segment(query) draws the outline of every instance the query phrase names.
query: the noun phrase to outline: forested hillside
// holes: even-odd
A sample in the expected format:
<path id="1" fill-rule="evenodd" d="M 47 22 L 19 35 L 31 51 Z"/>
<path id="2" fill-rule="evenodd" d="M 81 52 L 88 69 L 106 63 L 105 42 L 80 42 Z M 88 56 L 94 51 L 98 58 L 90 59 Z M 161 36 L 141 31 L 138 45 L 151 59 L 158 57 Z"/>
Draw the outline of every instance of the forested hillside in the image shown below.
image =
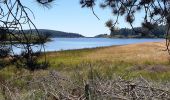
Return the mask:
<path id="1" fill-rule="evenodd" d="M 164 38 L 166 33 L 166 27 L 164 26 L 159 26 L 154 29 L 149 31 L 147 29 L 140 27 L 136 27 L 132 29 L 126 28 L 119 29 L 110 33 L 110 37 L 121 38 Z"/>
<path id="2" fill-rule="evenodd" d="M 52 38 L 56 37 L 69 38 L 73 38 L 84 37 L 84 36 L 77 33 L 64 32 L 60 31 L 51 30 L 45 29 L 38 29 L 39 32 L 43 35 L 44 35 L 48 36 Z M 28 31 L 30 30 L 26 30 L 24 31 Z M 33 31 L 35 31 L 34 29 Z"/>

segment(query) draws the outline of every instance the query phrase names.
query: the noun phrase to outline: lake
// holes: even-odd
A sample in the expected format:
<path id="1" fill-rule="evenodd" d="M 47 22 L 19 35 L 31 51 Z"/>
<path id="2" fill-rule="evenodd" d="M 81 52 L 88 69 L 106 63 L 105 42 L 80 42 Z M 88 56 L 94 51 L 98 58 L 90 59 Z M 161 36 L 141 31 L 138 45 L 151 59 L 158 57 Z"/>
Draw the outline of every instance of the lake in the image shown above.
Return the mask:
<path id="1" fill-rule="evenodd" d="M 52 41 L 45 43 L 46 52 L 47 51 L 53 51 L 68 50 L 77 49 L 90 48 L 101 47 L 117 45 L 124 45 L 137 43 L 150 42 L 156 42 L 163 41 L 163 39 L 118 39 L 102 38 L 52 38 Z M 20 50 L 16 48 L 15 49 L 16 52 L 20 52 Z"/>
<path id="2" fill-rule="evenodd" d="M 103 47 L 107 46 L 120 45 L 132 44 L 136 43 L 149 42 L 156 42 L 164 40 L 162 39 L 118 39 L 102 38 L 52 38 L 52 42 L 49 42 L 45 44 L 46 50 L 47 51 L 57 51 L 64 50 L 77 49 L 88 48 Z"/>

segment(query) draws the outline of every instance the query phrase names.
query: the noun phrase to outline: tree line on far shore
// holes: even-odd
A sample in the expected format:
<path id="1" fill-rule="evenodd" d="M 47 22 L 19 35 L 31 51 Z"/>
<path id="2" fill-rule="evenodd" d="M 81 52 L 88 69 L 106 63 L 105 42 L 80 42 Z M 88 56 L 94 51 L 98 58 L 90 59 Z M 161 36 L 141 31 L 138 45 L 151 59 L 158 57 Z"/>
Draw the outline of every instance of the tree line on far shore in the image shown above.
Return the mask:
<path id="1" fill-rule="evenodd" d="M 147 28 L 140 27 L 136 27 L 129 29 L 131 28 L 124 28 L 118 29 L 118 28 L 113 31 L 111 31 L 111 33 L 109 35 L 105 34 L 101 34 L 94 37 L 103 37 L 118 38 L 165 38 L 166 32 L 166 27 L 163 25 L 160 26 L 157 26 L 157 27 L 151 30 L 145 29 Z"/>

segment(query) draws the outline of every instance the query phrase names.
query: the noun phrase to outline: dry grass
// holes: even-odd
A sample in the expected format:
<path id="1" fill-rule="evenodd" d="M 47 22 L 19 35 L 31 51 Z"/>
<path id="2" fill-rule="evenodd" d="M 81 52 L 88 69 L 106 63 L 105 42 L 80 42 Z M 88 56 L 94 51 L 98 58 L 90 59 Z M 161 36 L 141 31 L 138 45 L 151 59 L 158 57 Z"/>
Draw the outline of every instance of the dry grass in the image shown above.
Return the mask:
<path id="1" fill-rule="evenodd" d="M 0 89 L 0 99 L 3 100 L 169 100 L 170 98 L 170 84 L 168 83 L 157 83 L 150 81 L 147 80 L 141 77 L 136 79 L 130 80 L 125 80 L 121 77 L 118 77 L 112 80 L 95 78 L 85 81 L 81 84 L 77 83 L 78 79 L 69 79 L 68 77 L 62 76 L 59 72 L 53 71 L 51 71 L 47 76 L 34 78 L 34 79 L 29 81 L 25 78 L 17 79 L 21 81 L 26 85 L 25 88 L 21 89 L 21 87 L 13 87 L 13 82 L 11 81 L 16 81 L 16 79 L 14 80 L 9 81 L 5 84 L 1 84 Z"/>
<path id="2" fill-rule="evenodd" d="M 47 59 L 51 65 L 47 70 L 40 70 L 32 72 L 25 69 L 17 69 L 13 66 L 6 67 L 0 70 L 0 98 L 12 100 L 23 100 L 32 99 L 36 100 L 40 99 L 53 100 L 67 99 L 72 100 L 83 100 L 87 98 L 93 98 L 97 100 L 100 98 L 107 100 L 108 99 L 113 99 L 113 98 L 122 100 L 123 99 L 127 100 L 138 99 L 150 99 L 165 100 L 170 98 L 169 90 L 170 76 L 170 57 L 167 51 L 164 51 L 165 47 L 164 42 L 152 42 L 153 43 L 130 44 L 132 45 L 117 46 L 98 48 L 90 49 L 74 50 L 70 50 L 57 52 L 53 52 L 47 53 Z M 85 92 L 85 86 L 88 85 L 89 82 L 89 90 Z M 134 86 L 135 84 L 135 88 L 129 91 L 129 86 Z"/>
<path id="3" fill-rule="evenodd" d="M 97 74 L 99 76 L 113 78 L 113 74 L 118 74 L 120 76 L 125 76 L 127 79 L 137 77 L 141 75 L 146 78 L 152 79 L 155 80 L 166 80 L 164 81 L 170 80 L 170 57 L 167 51 L 164 51 L 165 47 L 165 43 L 163 42 L 152 42 L 148 43 L 135 44 L 120 46 L 116 46 L 97 48 L 89 49 L 75 50 L 71 50 L 56 52 L 51 52 L 47 53 L 47 59 L 49 62 L 51 66 L 46 70 L 42 73 L 42 71 L 29 72 L 29 71 L 22 69 L 17 69 L 14 67 L 8 67 L 1 70 L 0 71 L 0 76 L 4 77 L 6 79 L 13 77 L 32 74 L 33 77 L 47 75 L 44 73 L 48 73 L 49 70 L 56 70 L 68 76 L 75 78 L 74 75 L 75 72 L 81 72 L 80 76 L 83 76 L 86 80 L 88 77 L 89 69 L 93 68 Z"/>
<path id="4" fill-rule="evenodd" d="M 149 42 L 147 43 L 133 44 L 129 45 L 117 46 L 106 47 L 90 49 L 74 50 L 63 51 L 57 52 L 53 52 L 47 53 L 47 58 L 49 61 L 52 67 L 49 69 L 55 69 L 69 76 L 72 76 L 75 72 L 75 70 L 81 72 L 81 75 L 87 78 L 88 77 L 88 73 L 87 68 L 88 70 L 91 66 L 99 75 L 112 78 L 113 74 L 116 74 L 125 76 L 129 79 L 130 78 L 137 77 L 141 75 L 146 78 L 157 80 L 169 80 L 170 76 L 170 65 L 169 67 L 170 61 L 170 57 L 167 51 L 165 51 L 166 46 L 164 42 Z"/>
<path id="5" fill-rule="evenodd" d="M 134 44 L 129 45 L 113 47 L 104 48 L 91 53 L 84 57 L 87 59 L 95 60 L 99 60 L 104 59 L 110 61 L 118 61 L 132 62 L 138 64 L 138 63 L 141 64 L 146 62 L 146 61 L 158 63 L 168 63 L 169 61 L 169 56 L 167 51 L 163 51 L 165 50 L 165 46 L 164 42 L 154 42 L 150 43 Z"/>

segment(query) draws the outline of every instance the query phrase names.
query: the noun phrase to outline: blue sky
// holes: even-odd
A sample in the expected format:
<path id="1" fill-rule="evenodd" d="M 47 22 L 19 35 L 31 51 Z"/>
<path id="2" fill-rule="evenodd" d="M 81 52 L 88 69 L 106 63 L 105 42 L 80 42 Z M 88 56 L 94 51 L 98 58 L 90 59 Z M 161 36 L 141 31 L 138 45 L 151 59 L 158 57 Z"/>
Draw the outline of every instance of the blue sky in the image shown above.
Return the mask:
<path id="1" fill-rule="evenodd" d="M 94 36 L 100 34 L 105 34 L 105 33 L 109 34 L 110 32 L 106 26 L 105 28 L 105 22 L 109 19 L 113 19 L 114 21 L 114 17 L 111 13 L 111 11 L 110 9 L 106 9 L 104 10 L 100 8 L 96 5 L 94 9 L 96 14 L 97 14 L 100 19 L 99 21 L 96 17 L 95 17 L 90 9 L 86 8 L 81 8 L 81 6 L 79 4 L 79 0 L 57 0 L 54 2 L 53 3 L 51 8 L 50 9 L 42 7 L 42 6 L 35 2 L 37 1 L 34 0 L 24 0 L 24 4 L 27 6 L 34 12 L 35 18 L 33 21 L 39 30 L 40 29 L 49 29 L 63 31 L 68 32 L 72 32 L 81 34 L 85 36 Z M 119 25 L 118 25 L 120 28 L 125 27 L 129 27 L 129 25 L 124 21 L 124 17 L 121 17 L 119 21 Z M 134 24 L 134 26 L 139 26 L 141 21 L 142 21 L 141 17 L 142 15 L 143 14 L 139 13 L 137 14 L 137 18 Z M 102 0 L 98 0 L 98 2 L 96 3 L 101 3 Z"/>

